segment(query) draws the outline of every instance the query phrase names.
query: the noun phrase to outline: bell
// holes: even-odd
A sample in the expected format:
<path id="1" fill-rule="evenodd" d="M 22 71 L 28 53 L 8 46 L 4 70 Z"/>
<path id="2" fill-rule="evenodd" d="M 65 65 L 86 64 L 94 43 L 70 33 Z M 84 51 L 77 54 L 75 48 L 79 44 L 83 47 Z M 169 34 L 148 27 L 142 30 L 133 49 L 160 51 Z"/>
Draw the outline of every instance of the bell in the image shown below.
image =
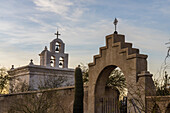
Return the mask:
<path id="1" fill-rule="evenodd" d="M 53 63 L 53 61 L 50 61 L 50 63 Z"/>
<path id="2" fill-rule="evenodd" d="M 56 48 L 56 51 L 59 51 L 58 45 Z"/>
<path id="3" fill-rule="evenodd" d="M 60 61 L 59 65 L 62 66 L 62 63 Z"/>

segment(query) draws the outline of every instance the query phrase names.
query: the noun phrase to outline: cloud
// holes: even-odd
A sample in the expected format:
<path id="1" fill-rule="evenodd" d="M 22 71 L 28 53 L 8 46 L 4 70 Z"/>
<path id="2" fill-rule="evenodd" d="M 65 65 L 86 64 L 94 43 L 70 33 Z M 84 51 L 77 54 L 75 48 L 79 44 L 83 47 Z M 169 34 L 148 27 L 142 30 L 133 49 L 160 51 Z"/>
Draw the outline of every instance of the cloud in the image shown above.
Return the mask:
<path id="1" fill-rule="evenodd" d="M 164 47 L 162 46 L 164 46 L 166 41 L 168 41 L 168 39 L 170 35 L 163 31 L 158 30 L 153 28 L 149 28 L 141 26 L 135 25 L 131 23 L 130 24 L 127 20 L 123 20 L 119 19 L 120 23 L 119 30 L 124 33 L 126 34 L 126 40 L 129 40 L 135 42 L 135 45 L 137 45 L 144 49 L 150 50 L 153 51 L 161 52 Z"/>
<path id="2" fill-rule="evenodd" d="M 166 54 L 166 50 L 165 43 L 169 38 L 169 34 L 163 31 L 158 30 L 153 28 L 148 28 L 136 25 L 135 25 L 129 21 L 122 19 L 119 18 L 118 28 L 118 32 L 125 35 L 126 42 L 128 42 L 132 43 L 134 48 L 138 48 L 139 49 L 141 54 L 144 54 L 149 55 L 148 62 L 149 66 L 149 70 L 153 73 L 157 72 L 157 71 L 160 67 L 163 61 Z M 66 43 L 67 41 L 66 46 L 68 43 L 71 47 L 75 45 L 80 46 L 76 49 L 69 49 L 71 62 L 71 65 L 77 64 L 77 61 L 85 63 L 92 61 L 93 55 L 98 54 L 99 50 L 99 47 L 101 47 L 105 45 L 105 36 L 110 34 L 113 33 L 114 29 L 109 20 L 104 20 L 97 22 L 90 25 L 86 28 L 75 28 L 70 31 L 65 35 L 64 34 L 65 40 L 67 37 Z M 69 35 L 70 34 L 74 37 L 69 40 Z M 82 49 L 82 51 L 78 50 Z M 79 54 L 83 56 L 79 56 L 79 55 Z M 85 51 L 88 50 L 90 51 Z"/>
<path id="3" fill-rule="evenodd" d="M 92 61 L 93 55 L 98 54 L 99 48 L 105 45 L 105 36 L 110 34 L 114 32 L 113 17 L 118 14 L 118 32 L 124 34 L 126 37 L 126 41 L 133 43 L 133 47 L 139 48 L 142 54 L 149 54 L 149 63 L 154 65 L 149 67 L 152 68 L 161 62 L 163 58 L 166 51 L 164 44 L 169 38 L 169 33 L 162 30 L 154 27 L 158 23 L 153 14 L 157 11 L 164 11 L 165 15 L 167 10 L 168 12 L 168 7 L 162 7 L 155 3 L 151 7 L 151 2 L 146 6 L 150 6 L 150 10 L 148 7 L 143 10 L 144 2 L 140 4 L 136 2 L 132 4 L 127 1 L 127 4 L 121 4 L 118 0 L 116 3 L 110 2 L 103 4 L 103 2 L 94 0 L 61 0 L 63 1 L 55 0 L 34 0 L 28 5 L 27 4 L 18 9 L 19 5 L 15 6 L 17 3 L 16 1 L 14 5 L 9 2 L 10 6 L 6 7 L 11 9 L 8 9 L 2 11 L 1 13 L 0 22 L 1 29 L 0 27 L 0 59 L 8 59 L 8 56 L 10 56 L 10 60 L 1 60 L 0 64 L 8 66 L 12 64 L 20 65 L 24 65 L 29 63 L 30 58 L 33 58 L 35 63 L 39 64 L 39 58 L 38 54 L 44 49 L 44 45 L 49 47 L 50 40 L 51 41 L 55 38 L 54 33 L 58 27 L 61 34 L 60 38 L 65 42 L 67 51 L 70 55 L 69 67 L 77 66 L 80 62 L 87 63 Z M 148 18 L 150 19 L 148 21 L 144 21 Z M 151 25 L 150 29 L 147 24 Z M 167 25 L 170 23 L 166 23 L 162 23 Z M 160 28 L 163 24 L 159 24 Z M 155 16 L 161 16 L 159 14 Z M 28 9 L 24 8 L 27 6 Z M 140 13 L 138 12 L 140 9 Z"/>
<path id="4" fill-rule="evenodd" d="M 39 10 L 44 11 L 54 12 L 58 14 L 63 15 L 64 14 L 65 15 L 68 11 L 69 10 L 69 6 L 73 5 L 73 3 L 67 0 L 57 1 L 59 0 L 33 0 L 33 2 L 37 5 Z"/>
<path id="5" fill-rule="evenodd" d="M 94 0 L 90 1 L 89 0 L 85 2 L 85 1 L 69 0 L 64 0 L 60 1 L 56 0 L 33 0 L 33 2 L 36 6 L 37 9 L 44 12 L 51 12 L 61 16 L 63 18 L 67 20 L 73 21 L 74 22 L 81 21 L 81 19 L 79 19 L 84 13 L 87 9 L 88 8 L 84 6 L 84 3 L 91 2 Z"/>
<path id="6" fill-rule="evenodd" d="M 81 10 L 81 9 L 77 7 L 78 8 L 74 8 L 75 6 L 75 5 L 72 1 L 68 0 L 64 0 L 60 1 L 56 0 L 34 0 L 32 1 L 36 4 L 37 8 L 38 9 L 42 11 L 48 12 L 52 12 L 61 16 L 66 19 L 72 20 L 73 21 L 77 21 L 77 18 L 81 16 L 83 14 L 83 10 Z"/>
<path id="7" fill-rule="evenodd" d="M 13 25 L 11 25 L 12 23 L 5 21 L 0 21 L 0 27 L 1 25 L 0 30 L 0 32 L 7 31 L 9 31 L 13 29 Z"/>
<path id="8" fill-rule="evenodd" d="M 166 12 L 165 15 L 167 12 L 169 8 L 170 2 L 170 0 L 163 0 L 165 1 L 158 0 L 154 0 L 153 3 L 152 7 L 151 8 L 155 9 L 155 10 L 164 12 L 165 11 Z M 168 12 L 168 14 L 169 14 L 169 13 Z"/>
<path id="9" fill-rule="evenodd" d="M 25 27 L 21 25 L 19 26 L 13 23 L 9 25 L 11 30 L 11 32 L 7 32 L 9 30 L 5 30 L 5 34 L 6 33 L 10 36 L 10 40 L 0 39 L 2 41 L 0 54 L 5 54 L 5 52 L 8 51 L 6 54 L 7 55 L 9 54 L 13 60 L 5 64 L 11 65 L 14 61 L 14 65 L 16 63 L 17 65 L 22 64 L 20 65 L 25 64 L 29 61 L 31 57 L 35 58 L 34 61 L 39 64 L 39 57 L 38 55 L 41 50 L 47 45 L 49 48 L 49 42 L 53 40 L 55 38 L 52 32 L 47 30 L 42 31 L 46 26 L 46 30 L 47 29 L 55 30 L 55 26 L 49 24 L 49 25 L 45 22 L 38 19 L 34 17 L 30 17 L 29 20 L 33 22 L 37 23 L 41 25 L 37 31 L 37 28 L 25 28 Z M 88 25 L 84 27 L 78 26 L 69 26 L 62 24 L 58 24 L 61 28 L 60 30 L 61 34 L 62 34 L 60 38 L 65 42 L 67 51 L 70 55 L 70 67 L 74 67 L 76 63 L 76 65 L 80 62 L 86 63 L 92 61 L 93 55 L 98 54 L 99 50 L 99 47 L 101 47 L 105 45 L 105 36 L 110 34 L 114 32 L 114 27 L 111 21 L 109 20 L 104 20 L 104 19 Z M 164 32 L 135 25 L 127 20 L 126 20 L 119 18 L 118 28 L 118 32 L 124 34 L 126 37 L 126 41 L 134 44 L 134 47 L 141 49 L 141 53 L 145 53 L 150 55 L 150 58 L 155 57 L 151 54 L 157 55 L 162 54 L 165 48 L 164 47 L 164 42 L 169 39 L 168 38 L 168 34 L 164 33 Z M 16 51 L 14 50 L 20 51 L 16 53 L 11 51 Z M 17 45 L 16 48 L 14 48 L 16 44 Z M 11 48 L 10 52 L 8 48 Z M 20 57 L 15 57 L 18 55 Z M 152 60 L 151 58 L 151 62 L 153 62 Z M 156 59 L 153 60 L 157 60 L 157 57 Z M 27 48 L 29 47 L 30 49 Z"/>

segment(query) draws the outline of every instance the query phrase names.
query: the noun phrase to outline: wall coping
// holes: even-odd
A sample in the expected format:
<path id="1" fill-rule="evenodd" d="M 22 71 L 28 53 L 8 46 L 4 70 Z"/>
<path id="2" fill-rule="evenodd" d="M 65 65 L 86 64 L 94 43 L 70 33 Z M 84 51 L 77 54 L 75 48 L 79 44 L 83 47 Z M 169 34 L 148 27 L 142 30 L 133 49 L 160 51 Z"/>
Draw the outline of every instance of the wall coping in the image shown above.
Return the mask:
<path id="1" fill-rule="evenodd" d="M 146 96 L 146 99 L 149 101 L 154 101 L 152 100 L 159 101 L 170 101 L 170 95 L 166 95 L 168 96 Z"/>
<path id="2" fill-rule="evenodd" d="M 154 98 L 152 97 L 157 98 L 170 98 L 170 95 L 165 95 L 167 96 L 146 96 L 146 98 L 149 98 L 147 99 L 152 98 Z"/>
<path id="3" fill-rule="evenodd" d="M 27 68 L 31 68 L 44 69 L 50 70 L 63 71 L 69 71 L 74 72 L 74 69 L 70 68 L 62 68 L 50 67 L 38 65 L 28 65 L 24 66 L 12 69 L 9 70 L 8 73 L 20 70 Z"/>
<path id="4" fill-rule="evenodd" d="M 68 87 L 63 87 L 57 88 L 47 89 L 35 91 L 22 92 L 7 94 L 0 94 L 0 98 L 1 97 L 13 96 L 18 95 L 31 94 L 39 93 L 46 92 L 55 91 L 68 90 L 73 90 L 74 88 L 74 86 L 66 86 Z M 86 85 L 84 85 L 84 88 L 88 88 L 88 86 Z"/>

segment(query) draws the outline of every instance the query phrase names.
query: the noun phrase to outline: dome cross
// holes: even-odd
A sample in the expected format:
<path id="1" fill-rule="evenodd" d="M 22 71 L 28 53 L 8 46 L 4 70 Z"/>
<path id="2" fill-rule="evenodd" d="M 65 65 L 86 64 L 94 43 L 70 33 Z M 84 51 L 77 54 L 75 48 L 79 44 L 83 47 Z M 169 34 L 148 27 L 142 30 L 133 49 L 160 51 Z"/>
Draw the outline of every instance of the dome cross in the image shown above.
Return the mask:
<path id="1" fill-rule="evenodd" d="M 58 32 L 53 34 L 57 36 L 57 40 L 58 38 L 58 36 L 62 34 L 58 34 L 60 33 L 57 31 Z"/>

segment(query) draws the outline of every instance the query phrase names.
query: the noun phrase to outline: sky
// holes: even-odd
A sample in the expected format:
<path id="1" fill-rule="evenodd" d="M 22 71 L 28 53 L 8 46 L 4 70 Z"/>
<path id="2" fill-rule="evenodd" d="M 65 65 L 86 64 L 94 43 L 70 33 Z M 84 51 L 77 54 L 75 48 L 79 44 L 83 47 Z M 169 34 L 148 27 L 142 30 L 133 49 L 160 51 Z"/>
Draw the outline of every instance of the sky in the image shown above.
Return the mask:
<path id="1" fill-rule="evenodd" d="M 54 33 L 58 29 L 61 34 L 60 38 L 63 40 L 66 45 L 66 53 L 69 53 L 69 68 L 75 68 L 79 63 L 87 64 L 93 61 L 93 55 L 99 54 L 99 47 L 105 46 L 105 36 L 114 33 L 114 27 L 113 23 L 115 16 L 118 20 L 118 26 L 117 24 L 118 33 L 126 36 L 126 42 L 132 42 L 134 48 L 139 48 L 141 54 L 145 54 L 148 55 L 148 69 L 151 73 L 155 75 L 159 71 L 167 53 L 168 47 L 165 43 L 169 42 L 170 36 L 170 0 L 0 0 L 0 66 L 10 68 L 12 64 L 18 67 L 28 65 L 31 59 L 33 59 L 34 64 L 39 65 L 39 53 L 47 46 L 49 50 L 49 44 L 55 37 Z"/>

